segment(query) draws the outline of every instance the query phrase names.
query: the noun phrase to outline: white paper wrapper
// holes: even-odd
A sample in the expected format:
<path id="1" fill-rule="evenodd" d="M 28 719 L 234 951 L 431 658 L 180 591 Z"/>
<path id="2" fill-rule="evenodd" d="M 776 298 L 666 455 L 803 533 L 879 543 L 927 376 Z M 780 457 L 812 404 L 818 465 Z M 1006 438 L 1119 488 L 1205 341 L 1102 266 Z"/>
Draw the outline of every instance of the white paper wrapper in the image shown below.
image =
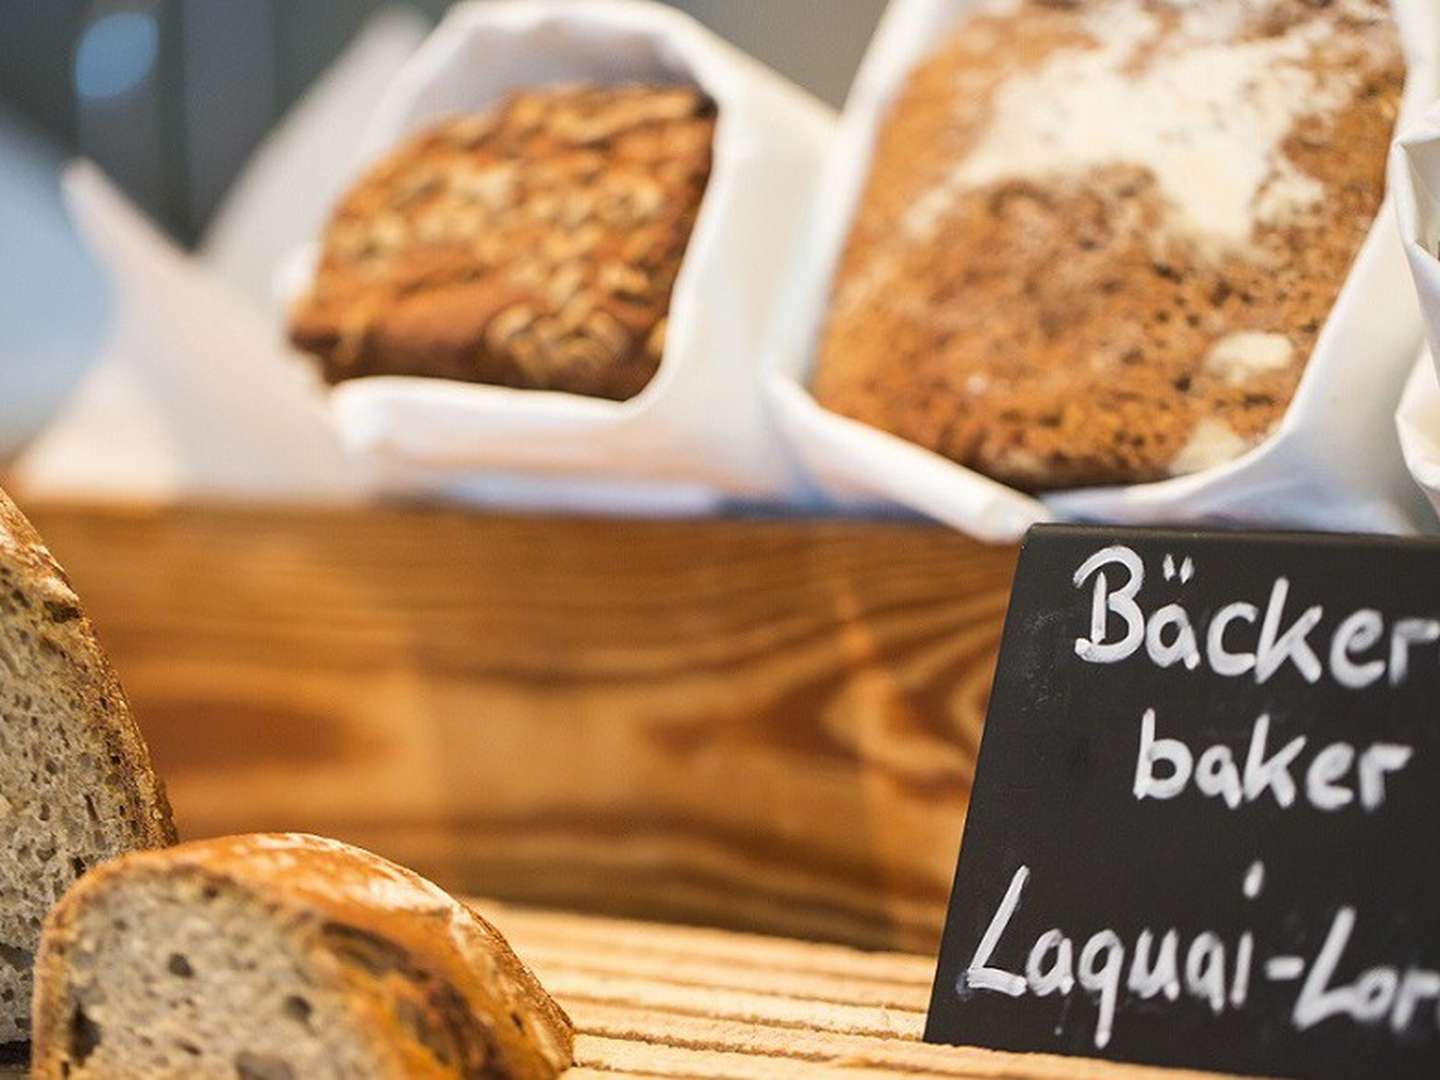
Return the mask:
<path id="1" fill-rule="evenodd" d="M 1414 365 L 1396 414 L 1396 428 L 1406 463 L 1414 480 L 1429 501 L 1436 514 L 1440 514 L 1440 387 L 1430 350 L 1426 347 Z M 1436 522 L 1431 520 L 1429 532 L 1436 532 Z"/>
<path id="2" fill-rule="evenodd" d="M 1290 409 L 1270 437 L 1234 462 L 1195 474 L 1148 484 L 1068 491 L 1032 498 L 895 437 L 830 413 L 813 401 L 807 386 L 815 339 L 825 314 L 832 275 L 868 174 L 874 135 L 908 74 L 976 5 L 970 0 L 892 0 L 851 92 L 827 169 L 803 281 L 796 282 L 791 312 L 767 382 L 781 424 L 827 493 L 843 502 L 909 506 L 986 540 L 1013 540 L 1031 523 L 1049 518 L 1127 523 L 1258 524 L 1404 533 L 1416 528 L 1393 424 L 1394 409 L 1421 336 L 1420 320 L 1388 204 L 1382 209 L 1314 350 Z M 1433 0 L 1393 0 L 1410 63 L 1401 124 L 1440 94 L 1440 5 Z"/>
<path id="3" fill-rule="evenodd" d="M 1412 372 L 1396 416 L 1396 426 L 1409 472 L 1436 509 L 1440 513 L 1440 383 L 1437 379 L 1436 357 L 1440 355 L 1435 343 L 1440 342 L 1440 174 L 1440 105 L 1435 105 L 1397 139 L 1393 153 L 1392 173 L 1400 232 L 1421 305 L 1429 343 Z"/>
<path id="4" fill-rule="evenodd" d="M 671 8 L 635 0 L 502 1 L 458 5 L 450 13 L 395 83 L 366 134 L 355 165 L 357 173 L 412 131 L 447 114 L 489 106 L 511 89 L 561 81 L 694 83 L 719 106 L 712 175 L 671 301 L 665 356 L 657 376 L 638 396 L 626 402 L 419 378 L 381 377 L 342 382 L 331 396 L 344 443 L 402 489 L 438 489 L 489 501 L 526 493 L 530 501 L 572 504 L 577 500 L 651 511 L 704 509 L 720 498 L 779 499 L 798 489 L 798 471 L 766 416 L 760 388 L 760 360 L 834 124 L 832 112 Z M 531 474 L 528 485 L 495 472 Z"/>
<path id="5" fill-rule="evenodd" d="M 1419 297 L 1432 356 L 1440 359 L 1436 344 L 1440 339 L 1440 104 L 1436 104 L 1411 126 L 1407 127 L 1396 141 L 1392 155 L 1392 180 L 1402 241 Z"/>

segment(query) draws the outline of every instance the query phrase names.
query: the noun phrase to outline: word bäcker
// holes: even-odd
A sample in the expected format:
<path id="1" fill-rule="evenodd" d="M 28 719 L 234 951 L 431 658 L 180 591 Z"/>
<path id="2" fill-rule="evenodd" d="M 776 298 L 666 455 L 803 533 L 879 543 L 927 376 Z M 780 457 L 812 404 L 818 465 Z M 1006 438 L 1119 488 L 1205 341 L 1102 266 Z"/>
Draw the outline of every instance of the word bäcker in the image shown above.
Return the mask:
<path id="1" fill-rule="evenodd" d="M 1124 545 L 1104 548 L 1088 558 L 1073 574 L 1077 588 L 1093 579 L 1090 633 L 1075 640 L 1075 655 L 1091 663 L 1116 663 L 1142 651 L 1163 669 L 1179 663 L 1192 670 L 1204 663 L 1216 674 L 1229 677 L 1252 676 L 1258 685 L 1266 682 L 1289 662 L 1307 682 L 1317 683 L 1327 670 L 1338 685 L 1360 690 L 1387 676 L 1390 686 L 1399 686 L 1408 678 L 1411 650 L 1440 640 L 1440 619 L 1429 617 L 1401 617 L 1387 629 L 1379 611 L 1365 607 L 1350 613 L 1338 623 L 1327 644 L 1309 640 L 1323 616 L 1322 605 L 1310 605 L 1286 623 L 1286 606 L 1291 583 L 1283 575 L 1274 581 L 1262 616 L 1259 606 L 1245 599 L 1220 606 L 1206 627 L 1197 628 L 1184 606 L 1170 602 L 1147 614 L 1136 600 L 1146 578 L 1141 557 Z M 1110 635 L 1110 615 L 1117 616 L 1125 629 L 1117 638 Z M 1194 570 L 1187 559 L 1178 571 L 1166 567 L 1186 581 Z M 1112 581 L 1111 572 L 1124 570 L 1124 581 Z"/>

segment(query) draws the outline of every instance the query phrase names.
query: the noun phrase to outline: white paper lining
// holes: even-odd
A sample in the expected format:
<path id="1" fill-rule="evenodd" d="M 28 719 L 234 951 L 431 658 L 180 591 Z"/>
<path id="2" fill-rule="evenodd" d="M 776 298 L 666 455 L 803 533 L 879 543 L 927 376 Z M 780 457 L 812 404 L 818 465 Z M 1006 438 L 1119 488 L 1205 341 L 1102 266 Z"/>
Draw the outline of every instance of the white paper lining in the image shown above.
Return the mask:
<path id="1" fill-rule="evenodd" d="M 1440 215 L 1440 104 L 1436 104 L 1397 139 L 1392 156 L 1392 175 L 1401 237 L 1423 313 L 1429 345 L 1413 369 L 1394 421 L 1410 474 L 1440 514 L 1440 380 L 1440 347 Z"/>
<path id="2" fill-rule="evenodd" d="M 443 115 L 489 106 L 509 89 L 560 81 L 696 83 L 719 106 L 712 174 L 671 300 L 665 356 L 657 376 L 638 396 L 624 402 L 420 378 L 376 377 L 341 383 L 331 395 L 344 443 L 399 488 L 440 490 L 486 501 L 509 500 L 528 486 L 528 500 L 655 510 L 702 511 L 723 498 L 782 499 L 803 488 L 798 471 L 764 411 L 760 360 L 833 127 L 831 111 L 676 11 L 636 0 L 500 0 L 456 6 L 396 81 L 369 128 L 354 166 L 357 173 L 409 133 Z M 524 483 L 496 471 L 532 474 Z"/>
<path id="3" fill-rule="evenodd" d="M 1429 501 L 1434 513 L 1440 516 L 1440 386 L 1428 346 L 1421 353 L 1413 368 L 1396 414 L 1397 433 L 1407 465 L 1414 480 Z M 1433 519 L 1429 531 L 1436 531 Z"/>

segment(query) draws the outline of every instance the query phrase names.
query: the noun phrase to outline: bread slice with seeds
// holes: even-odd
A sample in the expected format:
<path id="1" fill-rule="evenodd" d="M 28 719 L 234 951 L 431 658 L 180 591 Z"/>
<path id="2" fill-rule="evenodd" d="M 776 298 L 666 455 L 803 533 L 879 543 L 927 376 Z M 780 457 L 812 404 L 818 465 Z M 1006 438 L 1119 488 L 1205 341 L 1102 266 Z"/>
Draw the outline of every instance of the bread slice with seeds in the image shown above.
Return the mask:
<path id="1" fill-rule="evenodd" d="M 126 851 L 175 842 L 169 808 L 119 684 L 66 577 L 29 522 L 4 493 L 0 491 L 0 1047 L 29 1038 L 32 958 L 45 914 L 71 883 L 91 866 Z"/>
<path id="2" fill-rule="evenodd" d="M 126 855 L 87 874 L 57 905 L 46 924 L 37 963 L 33 1073 L 36 1077 L 219 1077 L 266 1080 L 332 1077 L 545 1078 L 557 1076 L 573 1059 L 570 1021 L 490 925 L 430 882 L 373 854 L 335 841 L 299 834 L 263 834 L 199 841 L 162 851 Z"/>

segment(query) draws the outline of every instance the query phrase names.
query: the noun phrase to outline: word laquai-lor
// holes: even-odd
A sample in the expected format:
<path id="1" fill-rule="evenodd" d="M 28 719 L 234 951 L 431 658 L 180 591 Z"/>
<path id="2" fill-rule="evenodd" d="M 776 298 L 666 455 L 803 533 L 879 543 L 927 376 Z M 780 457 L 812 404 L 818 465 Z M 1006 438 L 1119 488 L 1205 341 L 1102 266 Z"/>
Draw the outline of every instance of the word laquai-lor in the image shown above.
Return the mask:
<path id="1" fill-rule="evenodd" d="M 1426 1012 L 1440 1022 L 1440 971 L 1418 966 L 1372 965 L 1348 982 L 1338 976 L 1349 947 L 1360 914 L 1349 904 L 1336 909 L 1322 944 L 1312 957 L 1293 952 L 1258 955 L 1265 946 L 1249 928 L 1229 942 L 1217 931 L 1203 930 L 1184 942 L 1175 928 L 1158 933 L 1147 927 L 1129 944 L 1112 928 L 1099 929 L 1080 945 L 1060 928 L 1049 928 L 1033 940 L 1023 964 L 1012 970 L 995 962 L 1010 928 L 1032 870 L 1021 864 L 1013 876 L 955 989 L 963 996 L 976 991 L 997 992 L 1011 997 L 1069 995 L 1077 988 L 1097 999 L 1098 1013 L 1092 1039 L 1097 1050 L 1105 1048 L 1112 1038 L 1118 1004 L 1126 993 L 1143 1000 L 1162 998 L 1172 1003 L 1185 996 L 1205 1004 L 1214 1015 L 1247 1007 L 1253 981 L 1299 984 L 1289 1020 L 1297 1031 L 1306 1031 L 1327 1020 L 1339 1018 L 1366 1025 L 1384 1025 L 1397 1035 L 1403 1035 Z M 1265 865 L 1257 860 L 1247 869 L 1241 889 L 1247 900 L 1259 897 L 1265 881 Z"/>

